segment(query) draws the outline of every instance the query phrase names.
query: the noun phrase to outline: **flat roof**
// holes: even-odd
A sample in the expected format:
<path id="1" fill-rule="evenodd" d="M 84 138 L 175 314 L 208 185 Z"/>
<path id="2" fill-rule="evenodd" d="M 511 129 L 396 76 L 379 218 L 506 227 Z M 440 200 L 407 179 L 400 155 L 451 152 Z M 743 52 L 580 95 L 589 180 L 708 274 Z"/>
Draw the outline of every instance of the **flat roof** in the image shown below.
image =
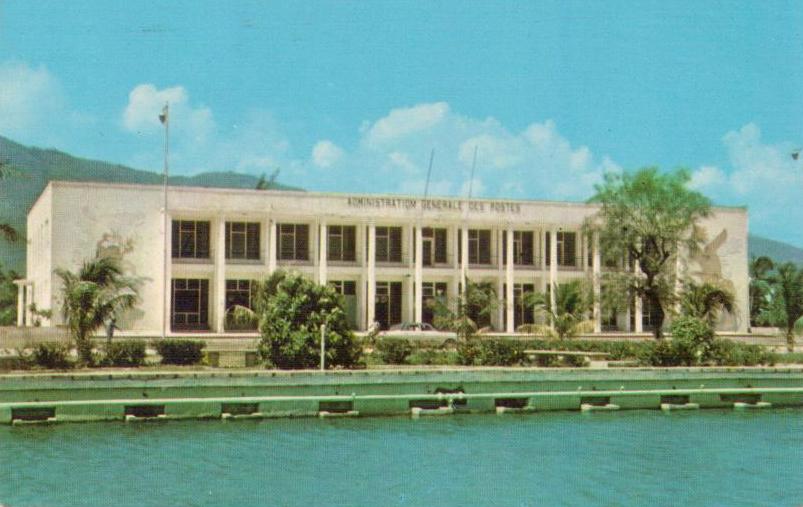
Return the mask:
<path id="1" fill-rule="evenodd" d="M 348 197 L 422 200 L 424 197 L 419 195 L 382 193 L 369 193 L 323 192 L 299 190 L 261 190 L 245 188 L 227 187 L 210 187 L 175 185 L 168 185 L 168 191 L 173 192 L 189 192 L 219 194 L 256 194 L 268 196 L 282 196 L 293 195 L 313 198 L 318 197 L 329 197 L 344 198 Z M 427 200 L 466 201 L 510 203 L 576 207 L 597 207 L 597 204 L 578 201 L 567 201 L 540 199 L 520 199 L 477 197 L 468 198 L 464 197 L 431 195 L 426 197 Z M 128 189 L 136 189 L 148 191 L 162 191 L 164 186 L 156 184 L 128 183 L 81 181 L 51 180 L 45 188 L 54 187 L 113 188 Z M 730 206 L 712 205 L 713 209 L 720 211 L 747 212 L 747 206 Z"/>

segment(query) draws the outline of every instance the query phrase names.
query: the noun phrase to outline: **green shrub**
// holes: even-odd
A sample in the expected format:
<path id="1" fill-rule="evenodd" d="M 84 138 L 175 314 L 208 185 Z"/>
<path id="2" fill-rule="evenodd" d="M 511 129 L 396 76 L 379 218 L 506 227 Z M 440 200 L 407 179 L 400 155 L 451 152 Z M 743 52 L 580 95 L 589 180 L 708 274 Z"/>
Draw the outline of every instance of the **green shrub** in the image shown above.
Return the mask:
<path id="1" fill-rule="evenodd" d="M 710 359 L 713 364 L 721 366 L 744 366 L 771 365 L 775 363 L 776 359 L 775 355 L 767 351 L 765 347 L 755 344 L 749 344 L 739 343 L 725 339 L 716 339 L 712 345 Z"/>
<path id="2" fill-rule="evenodd" d="M 458 356 L 457 352 L 450 350 L 439 350 L 428 348 L 415 351 L 408 357 L 407 361 L 409 364 L 422 365 L 454 365 L 458 364 Z"/>
<path id="3" fill-rule="evenodd" d="M 349 326 L 347 316 L 343 309 L 343 298 L 330 286 L 319 285 L 300 274 L 278 271 L 265 284 L 270 288 L 261 307 L 260 323 L 259 327 L 261 338 L 258 348 L 261 357 L 267 366 L 285 369 L 316 368 L 320 363 L 321 336 L 320 325 L 325 325 L 326 366 L 351 368 L 359 366 L 362 349 Z"/>
<path id="4" fill-rule="evenodd" d="M 203 357 L 203 350 L 206 344 L 202 341 L 177 339 L 166 339 L 152 342 L 154 347 L 162 358 L 161 363 L 175 365 L 190 365 L 199 364 Z"/>
<path id="5" fill-rule="evenodd" d="M 146 353 L 146 342 L 139 340 L 123 340 L 109 343 L 106 345 L 104 363 L 112 366 L 137 367 L 144 364 Z"/>
<path id="6" fill-rule="evenodd" d="M 55 369 L 67 369 L 72 367 L 73 365 L 69 358 L 69 347 L 65 344 L 58 342 L 45 342 L 39 344 L 34 347 L 30 358 L 33 364 L 42 368 Z"/>
<path id="7" fill-rule="evenodd" d="M 382 361 L 386 364 L 397 364 L 395 365 L 405 364 L 408 358 L 413 353 L 413 347 L 409 340 L 398 338 L 379 339 L 376 345 L 376 349 Z"/>
<path id="8" fill-rule="evenodd" d="M 707 322 L 699 318 L 687 316 L 681 316 L 673 321 L 671 326 L 672 340 L 672 347 L 680 364 L 688 366 L 706 364 L 712 360 L 713 345 L 715 338 L 715 333 Z"/>
<path id="9" fill-rule="evenodd" d="M 525 348 L 522 342 L 504 339 L 484 339 L 482 340 L 468 340 L 462 343 L 458 347 L 458 356 L 460 364 L 482 366 L 509 366 L 521 364 L 525 361 L 526 357 L 523 351 Z"/>
<path id="10" fill-rule="evenodd" d="M 586 358 L 582 356 L 567 355 L 569 356 L 563 356 L 563 360 L 567 366 L 574 367 L 586 367 Z"/>

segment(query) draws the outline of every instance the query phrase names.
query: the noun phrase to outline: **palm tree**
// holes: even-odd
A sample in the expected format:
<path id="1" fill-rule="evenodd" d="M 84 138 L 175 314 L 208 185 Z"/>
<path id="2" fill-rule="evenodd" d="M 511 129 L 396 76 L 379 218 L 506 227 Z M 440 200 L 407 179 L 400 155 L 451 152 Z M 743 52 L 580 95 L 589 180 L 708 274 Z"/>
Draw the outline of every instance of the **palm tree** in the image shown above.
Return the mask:
<path id="1" fill-rule="evenodd" d="M 465 341 L 472 337 L 481 327 L 487 326 L 490 322 L 490 317 L 498 306 L 497 294 L 491 282 L 473 282 L 467 279 L 465 290 L 452 301 L 446 301 L 439 298 L 430 299 L 428 303 L 434 312 L 434 324 L 436 328 L 455 332 L 457 337 Z"/>
<path id="2" fill-rule="evenodd" d="M 777 267 L 771 278 L 773 303 L 768 313 L 772 323 L 783 327 L 785 332 L 788 352 L 793 352 L 795 344 L 795 332 L 803 326 L 803 268 L 798 268 L 794 263 L 788 262 Z"/>
<path id="3" fill-rule="evenodd" d="M 750 285 L 749 289 L 750 307 L 750 322 L 751 326 L 755 326 L 763 324 L 762 319 L 768 308 L 769 298 L 771 290 L 771 284 L 770 275 L 775 266 L 773 262 L 769 257 L 763 256 L 758 257 L 752 257 L 749 263 L 749 267 Z"/>
<path id="4" fill-rule="evenodd" d="M 529 293 L 524 296 L 524 303 L 525 307 L 534 309 L 547 315 L 552 323 L 552 330 L 559 339 L 570 338 L 582 331 L 583 327 L 587 327 L 587 317 L 592 301 L 584 284 L 578 280 L 562 284 L 555 284 L 552 289 L 555 293 L 555 308 L 551 307 L 549 294 L 543 293 Z"/>
<path id="5" fill-rule="evenodd" d="M 9 224 L 0 222 L 0 236 L 4 237 L 8 241 L 13 242 L 17 241 L 19 235 L 15 228 Z M 3 161 L 0 161 L 0 181 L 11 176 L 12 172 L 7 162 Z"/>
<path id="6" fill-rule="evenodd" d="M 280 171 L 279 167 L 273 171 L 273 172 L 267 179 L 266 176 L 263 172 L 255 186 L 255 190 L 267 190 L 275 188 L 276 182 Z"/>
<path id="7" fill-rule="evenodd" d="M 722 311 L 732 312 L 735 305 L 734 295 L 727 290 L 710 283 L 697 284 L 693 282 L 688 282 L 684 290 L 681 300 L 681 313 L 684 315 L 697 318 L 703 320 L 713 329 Z"/>
<path id="8" fill-rule="evenodd" d="M 91 334 L 120 312 L 132 308 L 138 300 L 137 281 L 124 275 L 118 258 L 112 257 L 100 257 L 85 262 L 77 273 L 60 268 L 55 271 L 63 282 L 63 306 L 62 311 L 76 345 L 82 363 L 89 365 L 93 363 Z"/>

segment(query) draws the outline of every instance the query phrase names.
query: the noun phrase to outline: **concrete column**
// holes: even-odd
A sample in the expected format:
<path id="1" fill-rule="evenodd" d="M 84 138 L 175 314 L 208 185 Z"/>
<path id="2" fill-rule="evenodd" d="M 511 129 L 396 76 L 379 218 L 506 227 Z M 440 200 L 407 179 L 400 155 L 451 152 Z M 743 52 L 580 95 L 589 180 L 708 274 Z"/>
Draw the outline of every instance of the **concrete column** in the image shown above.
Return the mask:
<path id="1" fill-rule="evenodd" d="M 376 242 L 376 235 L 375 224 L 371 223 L 368 227 L 367 277 L 367 299 L 366 304 L 367 326 L 371 326 L 375 320 L 376 279 L 375 268 L 376 252 L 375 254 Z"/>
<path id="2" fill-rule="evenodd" d="M 557 229 L 553 228 L 549 231 L 550 237 L 550 269 L 549 273 L 550 299 L 550 307 L 554 309 L 556 304 L 556 289 L 558 270 Z"/>
<path id="3" fill-rule="evenodd" d="M 320 223 L 317 219 L 309 228 L 311 238 L 308 238 L 308 245 L 311 245 L 312 249 L 309 256 L 312 262 L 313 270 L 312 277 L 314 281 L 318 281 L 319 269 Z"/>
<path id="4" fill-rule="evenodd" d="M 277 249 L 277 225 L 276 221 L 272 219 L 269 224 L 268 245 L 268 251 L 267 255 L 268 261 L 268 273 L 272 274 L 276 271 L 278 254 Z"/>
<path id="5" fill-rule="evenodd" d="M 460 276 L 462 292 L 464 293 L 466 289 L 466 282 L 468 274 L 469 257 L 468 252 L 468 229 L 464 224 L 461 229 L 461 249 L 460 270 Z"/>
<path id="6" fill-rule="evenodd" d="M 225 284 L 226 280 L 225 257 L 225 217 L 220 217 L 216 222 L 216 227 L 214 257 L 214 279 L 213 283 L 214 293 L 212 299 L 214 307 L 213 313 L 214 319 L 214 331 L 222 334 L 225 330 Z"/>
<path id="7" fill-rule="evenodd" d="M 163 236 L 163 274 L 164 278 L 163 283 L 159 286 L 161 299 L 163 334 L 166 338 L 171 331 L 172 287 L 172 218 L 169 212 L 162 222 Z"/>
<path id="8" fill-rule="evenodd" d="M 542 278 L 546 278 L 545 271 L 546 273 L 546 236 L 548 233 L 544 227 L 539 232 L 539 248 L 540 264 L 540 268 L 542 272 Z"/>
<path id="9" fill-rule="evenodd" d="M 367 239 L 366 228 L 364 224 L 357 225 L 356 240 L 356 259 L 360 268 L 359 286 L 357 291 L 358 301 L 358 325 L 362 330 L 366 330 L 367 314 L 367 303 L 366 305 L 367 291 L 366 287 L 367 279 L 367 272 L 366 251 Z"/>
<path id="10" fill-rule="evenodd" d="M 593 309 L 594 333 L 601 333 L 601 254 L 599 246 L 599 234 L 596 230 L 593 234 L 593 260 L 592 264 L 593 274 L 593 298 L 594 296 Z"/>
<path id="11" fill-rule="evenodd" d="M 33 314 L 31 310 L 31 304 L 34 303 L 34 291 L 33 282 L 25 284 L 25 320 L 26 326 L 33 326 Z"/>
<path id="12" fill-rule="evenodd" d="M 318 280 L 321 285 L 326 285 L 328 281 L 328 229 L 326 221 L 322 221 L 319 228 L 319 253 Z"/>
<path id="13" fill-rule="evenodd" d="M 265 216 L 262 222 L 261 229 L 261 243 L 260 247 L 261 251 L 261 260 L 263 265 L 267 267 L 269 260 L 271 250 L 270 245 L 271 225 L 271 221 L 269 217 Z"/>
<path id="14" fill-rule="evenodd" d="M 25 317 L 25 285 L 21 282 L 17 282 L 18 295 L 17 308 L 17 326 L 20 327 L 24 326 L 25 322 L 24 315 Z"/>
<path id="15" fill-rule="evenodd" d="M 589 245 L 585 234 L 580 230 L 578 234 L 580 240 L 581 248 L 581 267 L 583 272 L 588 272 L 588 252 L 590 245 Z"/>
<path id="16" fill-rule="evenodd" d="M 637 295 L 634 302 L 634 331 L 637 333 L 642 333 L 643 331 L 642 309 L 643 303 L 641 297 Z M 640 271 L 640 264 L 637 259 L 634 263 L 634 272 L 638 274 Z"/>
<path id="17" fill-rule="evenodd" d="M 423 243 L 422 228 L 419 224 L 415 229 L 415 256 L 414 279 L 414 290 L 415 294 L 414 309 L 414 322 L 422 322 L 423 316 L 423 299 L 422 295 L 423 291 Z"/>
<path id="18" fill-rule="evenodd" d="M 675 289 L 674 289 L 676 300 L 675 307 L 676 313 L 680 314 L 680 303 L 683 290 L 683 268 L 681 256 L 681 246 L 679 243 L 676 248 L 675 271 Z"/>
<path id="19" fill-rule="evenodd" d="M 506 306 L 500 303 L 505 300 L 505 286 L 504 288 L 505 280 L 501 273 L 496 278 L 496 292 L 499 302 L 496 313 L 495 318 L 492 318 L 492 324 L 494 328 L 502 331 L 506 330 L 505 317 Z"/>
<path id="20" fill-rule="evenodd" d="M 498 228 L 492 232 L 495 242 L 494 249 L 496 253 L 497 281 L 497 285 L 496 289 L 497 297 L 500 303 L 497 308 L 494 324 L 495 329 L 503 330 L 507 329 L 505 321 L 506 309 L 506 304 L 500 304 L 506 302 L 505 291 L 505 276 L 504 272 L 505 266 L 505 258 L 503 254 L 503 242 L 506 240 L 503 228 Z"/>
<path id="21" fill-rule="evenodd" d="M 506 243 L 507 247 L 506 256 L 506 268 L 505 272 L 506 288 L 505 301 L 506 299 L 506 332 L 510 333 L 515 331 L 514 312 L 514 267 L 513 263 L 514 259 L 513 251 L 514 235 L 513 229 L 509 227 L 506 232 Z"/>

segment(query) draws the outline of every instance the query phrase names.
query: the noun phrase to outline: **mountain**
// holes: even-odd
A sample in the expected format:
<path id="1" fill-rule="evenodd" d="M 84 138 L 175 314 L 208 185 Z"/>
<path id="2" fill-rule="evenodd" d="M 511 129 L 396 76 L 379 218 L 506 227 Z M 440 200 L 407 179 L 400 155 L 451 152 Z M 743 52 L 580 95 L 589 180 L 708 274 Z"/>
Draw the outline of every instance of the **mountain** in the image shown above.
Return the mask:
<path id="1" fill-rule="evenodd" d="M 130 168 L 122 165 L 76 157 L 54 149 L 43 149 L 25 146 L 0 136 L 0 161 L 9 167 L 13 175 L 0 183 L 0 223 L 9 223 L 25 238 L 26 213 L 50 180 L 57 180 L 152 184 L 162 184 L 162 174 Z M 170 180 L 171 185 L 232 188 L 255 188 L 259 178 L 251 175 L 231 172 L 208 172 L 190 176 L 172 176 Z M 0 238 L 0 268 L 13 270 L 19 273 L 25 273 L 25 245 L 23 240 L 10 244 Z M 269 187 L 275 189 L 299 189 L 275 183 Z"/>
<path id="2" fill-rule="evenodd" d="M 793 262 L 799 265 L 803 266 L 803 249 L 794 246 L 789 244 L 753 235 L 749 235 L 748 240 L 748 253 L 749 257 L 767 256 L 776 262 Z"/>

